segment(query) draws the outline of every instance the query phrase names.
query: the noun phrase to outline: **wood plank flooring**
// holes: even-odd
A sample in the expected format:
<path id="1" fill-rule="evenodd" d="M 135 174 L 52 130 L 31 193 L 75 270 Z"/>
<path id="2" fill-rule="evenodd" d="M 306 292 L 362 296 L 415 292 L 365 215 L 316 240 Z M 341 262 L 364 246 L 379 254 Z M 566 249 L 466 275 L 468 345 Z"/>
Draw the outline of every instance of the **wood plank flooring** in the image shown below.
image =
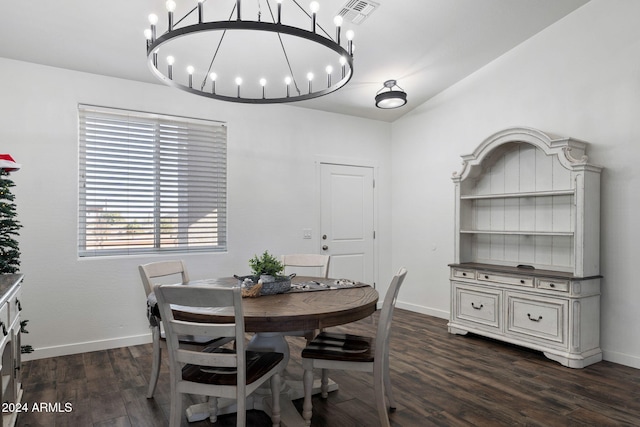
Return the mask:
<path id="1" fill-rule="evenodd" d="M 581 370 L 565 368 L 537 352 L 475 336 L 458 336 L 447 333 L 446 320 L 397 309 L 392 325 L 391 372 L 398 408 L 390 417 L 392 426 L 640 426 L 640 370 L 602 361 Z M 161 376 L 154 399 L 145 399 L 151 356 L 151 344 L 31 361 L 23 364 L 24 402 L 30 406 L 36 403 L 71 403 L 71 412 L 28 412 L 20 415 L 17 426 L 76 427 L 159 427 L 168 425 L 169 398 L 168 360 L 164 360 Z M 346 373 L 336 371 L 331 376 L 340 386 L 339 390 L 330 394 L 327 400 L 314 396 L 312 427 L 370 427 L 379 425 L 374 405 L 370 374 Z M 288 370 L 291 375 L 300 375 L 299 353 L 305 341 L 301 338 L 289 337 L 292 359 Z M 375 327 L 369 318 L 346 326 L 331 329 L 373 335 Z M 271 426 L 269 417 L 258 411 L 249 411 L 247 425 L 251 427 Z M 183 426 L 235 426 L 235 415 L 221 416 L 216 424 L 205 421 L 190 424 L 184 419 Z M 298 400 L 295 405 L 301 412 L 302 401 Z"/>

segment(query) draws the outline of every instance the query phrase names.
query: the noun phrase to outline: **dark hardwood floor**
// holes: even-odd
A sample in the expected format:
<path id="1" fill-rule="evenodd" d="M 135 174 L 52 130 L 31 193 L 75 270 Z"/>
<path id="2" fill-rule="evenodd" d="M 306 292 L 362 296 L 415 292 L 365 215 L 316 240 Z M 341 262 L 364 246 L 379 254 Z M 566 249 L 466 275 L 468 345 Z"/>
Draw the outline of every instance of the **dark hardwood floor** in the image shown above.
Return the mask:
<path id="1" fill-rule="evenodd" d="M 627 426 L 640 425 L 640 371 L 605 361 L 580 370 L 566 368 L 536 352 L 475 336 L 459 336 L 448 334 L 445 320 L 396 309 L 392 329 L 391 374 L 399 409 L 390 415 L 392 426 Z M 31 361 L 23 364 L 24 402 L 30 405 L 41 402 L 71 404 L 71 412 L 28 412 L 20 415 L 17 426 L 78 427 L 131 426 L 168 426 L 169 396 L 168 367 L 166 358 L 154 400 L 145 398 L 151 355 L 151 344 L 125 348 Z M 367 427 L 379 425 L 373 402 L 370 374 L 346 373 L 336 371 L 331 376 L 341 387 L 325 400 L 314 396 L 312 426 Z M 303 338 L 289 338 L 292 357 L 289 370 L 292 375 L 301 375 L 298 353 L 304 343 Z M 373 334 L 375 325 L 368 319 L 338 329 L 355 333 Z M 271 426 L 269 418 L 260 411 L 249 411 L 247 425 L 252 427 Z M 221 416 L 215 425 L 207 421 L 188 424 L 184 419 L 183 426 L 235 426 L 235 415 Z M 296 405 L 301 412 L 302 400 L 297 400 Z"/>

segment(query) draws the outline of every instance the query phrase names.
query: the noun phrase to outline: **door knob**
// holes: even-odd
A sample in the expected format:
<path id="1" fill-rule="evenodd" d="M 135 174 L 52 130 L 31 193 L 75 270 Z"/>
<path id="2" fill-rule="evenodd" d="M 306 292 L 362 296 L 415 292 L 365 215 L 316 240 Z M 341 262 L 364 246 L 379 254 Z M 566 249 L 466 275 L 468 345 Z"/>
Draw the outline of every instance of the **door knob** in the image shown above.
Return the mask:
<path id="1" fill-rule="evenodd" d="M 322 237 L 323 240 L 326 240 L 327 239 L 327 235 L 325 233 Z"/>
<path id="2" fill-rule="evenodd" d="M 322 248 L 322 249 L 326 251 L 327 249 L 328 251 L 328 246 L 327 245 L 323 245 Z"/>

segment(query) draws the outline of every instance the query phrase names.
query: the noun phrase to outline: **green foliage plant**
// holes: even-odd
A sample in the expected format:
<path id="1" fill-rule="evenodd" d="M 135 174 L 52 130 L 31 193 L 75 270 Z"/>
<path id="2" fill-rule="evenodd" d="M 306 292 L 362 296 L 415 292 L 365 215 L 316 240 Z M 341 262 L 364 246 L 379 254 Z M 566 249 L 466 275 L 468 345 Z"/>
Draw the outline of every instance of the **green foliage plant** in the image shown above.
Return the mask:
<path id="1" fill-rule="evenodd" d="M 284 265 L 275 257 L 265 250 L 265 251 L 259 258 L 256 254 L 255 256 L 249 260 L 249 264 L 252 270 L 253 274 L 257 276 L 262 275 L 267 275 L 276 276 L 284 270 Z"/>

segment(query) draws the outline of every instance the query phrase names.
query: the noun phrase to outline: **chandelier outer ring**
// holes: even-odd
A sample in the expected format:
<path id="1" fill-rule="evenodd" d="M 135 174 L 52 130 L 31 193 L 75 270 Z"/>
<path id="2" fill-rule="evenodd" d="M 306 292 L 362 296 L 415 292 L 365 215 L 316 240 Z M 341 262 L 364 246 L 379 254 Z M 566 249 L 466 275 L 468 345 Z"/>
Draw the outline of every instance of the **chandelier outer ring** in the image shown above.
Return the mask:
<path id="1" fill-rule="evenodd" d="M 287 103 L 314 99 L 334 92 L 346 85 L 351 79 L 353 75 L 353 55 L 332 39 L 323 36 L 297 27 L 276 23 L 257 21 L 215 21 L 211 22 L 200 23 L 174 29 L 166 32 L 150 43 L 147 48 L 147 57 L 149 67 L 155 76 L 166 84 L 190 93 L 222 101 L 255 104 Z M 160 71 L 154 63 L 154 53 L 163 45 L 177 38 L 196 33 L 215 31 L 225 31 L 227 30 L 264 31 L 284 34 L 308 40 L 322 45 L 332 50 L 345 58 L 348 69 L 343 78 L 325 89 L 305 94 L 276 98 L 246 98 L 222 95 L 215 93 L 211 93 L 189 87 L 173 80 Z"/>

